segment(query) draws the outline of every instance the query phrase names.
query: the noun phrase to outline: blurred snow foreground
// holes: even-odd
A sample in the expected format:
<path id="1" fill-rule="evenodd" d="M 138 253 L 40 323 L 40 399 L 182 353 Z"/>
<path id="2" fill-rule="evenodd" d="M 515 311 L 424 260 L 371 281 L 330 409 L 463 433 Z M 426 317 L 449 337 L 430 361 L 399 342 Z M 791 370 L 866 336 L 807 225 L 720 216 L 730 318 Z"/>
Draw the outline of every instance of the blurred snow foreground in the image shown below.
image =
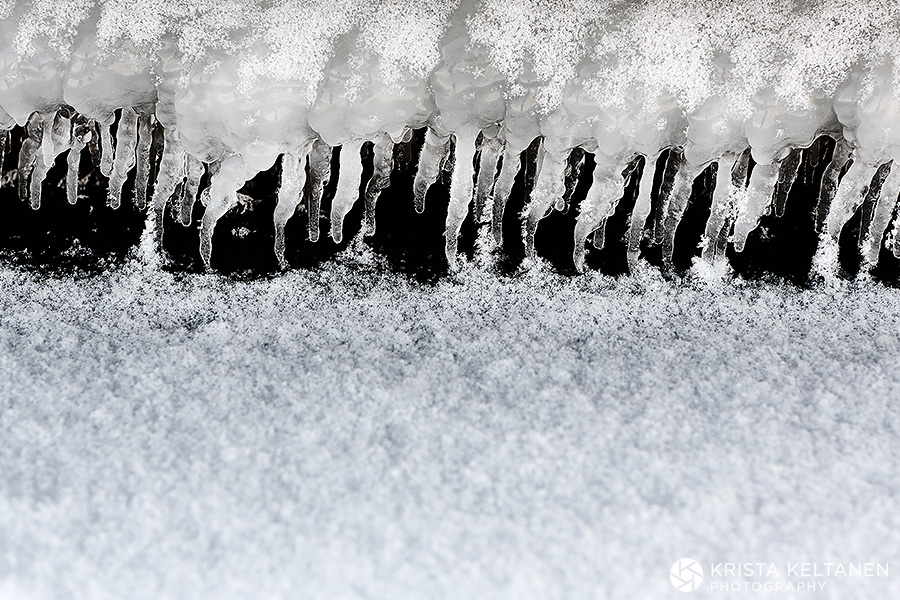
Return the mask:
<path id="1" fill-rule="evenodd" d="M 42 181 L 57 155 L 69 153 L 69 201 L 77 201 L 79 153 L 90 147 L 109 182 L 109 203 L 117 207 L 128 173 L 136 168 L 136 204 L 150 207 L 159 237 L 168 205 L 186 221 L 197 195 L 206 206 L 200 236 L 201 256 L 209 264 L 216 221 L 238 202 L 237 190 L 256 173 L 280 161 L 281 181 L 275 213 L 275 252 L 284 266 L 285 224 L 304 202 L 308 208 L 310 240 L 319 239 L 319 205 L 332 148 L 341 146 L 339 180 L 330 215 L 331 237 L 340 242 L 343 218 L 363 195 L 367 233 L 373 233 L 375 204 L 392 171 L 392 147 L 417 128 L 428 128 L 414 187 L 418 210 L 441 170 L 452 170 L 445 253 L 455 268 L 459 230 L 473 204 L 483 249 L 500 242 L 499 224 L 525 148 L 540 138 L 536 182 L 521 217 L 527 253 L 534 254 L 534 236 L 542 217 L 567 207 L 567 178 L 581 166 L 569 156 L 576 147 L 595 155 L 591 188 L 580 205 L 574 235 L 574 266 L 583 270 L 587 240 L 602 248 L 606 223 L 639 164 L 639 190 L 627 236 L 629 260 L 634 265 L 645 234 L 662 247 L 663 263 L 671 263 L 675 234 L 697 175 L 712 163 L 717 165 L 711 211 L 702 244 L 708 263 L 722 262 L 728 242 L 740 253 L 750 232 L 797 178 L 798 152 L 822 134 L 838 142 L 824 176 L 815 213 L 821 237 L 815 266 L 823 273 L 834 269 L 841 230 L 861 204 L 869 202 L 859 240 L 864 265 L 875 265 L 883 242 L 900 255 L 899 223 L 891 225 L 900 185 L 900 169 L 892 166 L 900 151 L 900 5 L 895 1 L 788 0 L 777 2 L 555 0 L 401 1 L 342 0 L 265 2 L 90 0 L 1 1 L 0 11 L 0 125 L 27 127 L 17 164 L 20 195 L 39 207 Z M 360 151 L 364 142 L 374 143 L 374 174 L 363 182 Z M 659 221 L 645 232 L 652 200 L 663 208 L 650 218 Z M 204 174 L 211 174 L 211 184 L 198 195 Z M 150 152 L 157 131 L 161 150 Z"/>
<path id="2" fill-rule="evenodd" d="M 674 285 L 652 268 L 640 276 L 615 279 L 592 272 L 576 279 L 536 270 L 508 279 L 462 264 L 458 277 L 427 286 L 349 254 L 313 270 L 294 270 L 272 279 L 242 282 L 212 274 L 178 275 L 134 264 L 94 277 L 74 280 L 0 266 L 0 596 L 3 600 L 200 599 L 594 599 L 675 598 L 668 570 L 682 556 L 701 561 L 706 576 L 697 598 L 723 597 L 709 587 L 716 578 L 709 563 L 777 563 L 781 577 L 759 578 L 774 584 L 810 580 L 787 575 L 787 563 L 889 562 L 889 577 L 817 578 L 824 591 L 772 594 L 772 598 L 900 598 L 895 549 L 900 548 L 900 361 L 900 291 L 862 280 L 809 289 L 763 284 Z"/>

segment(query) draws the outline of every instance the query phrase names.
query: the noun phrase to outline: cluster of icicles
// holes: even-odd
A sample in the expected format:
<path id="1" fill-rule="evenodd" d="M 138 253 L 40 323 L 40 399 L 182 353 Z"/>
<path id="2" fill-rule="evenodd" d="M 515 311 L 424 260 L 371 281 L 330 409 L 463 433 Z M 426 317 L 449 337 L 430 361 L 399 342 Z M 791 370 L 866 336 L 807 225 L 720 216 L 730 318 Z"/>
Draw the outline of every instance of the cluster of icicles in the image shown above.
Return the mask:
<path id="1" fill-rule="evenodd" d="M 176 136 L 162 130 L 152 113 L 125 108 L 103 122 L 93 121 L 65 106 L 53 111 L 30 115 L 18 159 L 18 195 L 35 209 L 40 207 L 42 182 L 60 154 L 67 153 L 66 191 L 69 203 L 77 203 L 81 152 L 90 151 L 102 175 L 108 178 L 108 205 L 118 209 L 127 177 L 136 168 L 134 201 L 139 209 L 146 209 L 151 175 L 157 173 L 150 205 L 153 217 L 149 221 L 161 250 L 163 218 L 168 207 L 183 225 L 189 226 L 195 199 L 206 205 L 200 230 L 200 253 L 207 267 L 211 260 L 213 231 L 218 220 L 240 202 L 238 191 L 255 173 L 239 153 L 205 165 L 182 148 Z M 582 201 L 574 233 L 573 261 L 578 271 L 583 271 L 587 242 L 602 250 L 606 222 L 622 199 L 627 181 L 636 175 L 639 189 L 626 238 L 629 264 L 635 266 L 644 237 L 661 246 L 664 265 L 671 266 L 675 233 L 690 197 L 693 181 L 708 165 L 691 164 L 682 148 L 670 148 L 665 162 L 658 162 L 661 152 L 631 156 L 624 164 L 606 163 L 598 158 L 587 197 Z M 474 217 L 479 229 L 478 247 L 485 252 L 501 245 L 504 209 L 520 167 L 521 148 L 505 142 L 496 129 L 469 130 L 443 135 L 430 128 L 426 131 L 414 184 L 415 209 L 423 212 L 426 194 L 443 170 L 452 171 L 446 226 L 446 256 L 451 269 L 457 266 L 457 242 L 461 226 L 474 204 Z M 836 147 L 823 175 L 815 219 L 821 236 L 817 263 L 827 268 L 835 266 L 838 238 L 844 225 L 866 200 L 875 207 L 861 229 L 860 248 L 865 265 L 876 265 L 884 236 L 893 218 L 892 231 L 900 231 L 900 215 L 896 210 L 900 181 L 900 170 L 891 161 L 873 165 L 855 159 L 852 145 L 836 134 Z M 739 253 L 763 214 L 782 215 L 801 162 L 801 148 L 792 148 L 770 164 L 751 165 L 750 148 L 740 153 L 727 153 L 719 157 L 710 215 L 702 242 L 704 260 L 722 265 L 729 241 Z M 275 212 L 275 255 L 285 268 L 285 225 L 305 200 L 310 241 L 319 240 L 321 198 L 331 173 L 333 147 L 315 138 L 281 157 L 281 175 Z M 331 206 L 330 236 L 340 243 L 344 219 L 362 193 L 365 204 L 364 236 L 374 234 L 376 201 L 391 180 L 394 144 L 411 139 L 413 130 L 406 127 L 396 139 L 385 133 L 373 140 L 374 171 L 367 183 L 362 181 L 361 139 L 341 145 L 337 190 Z M 541 140 L 533 189 L 521 217 L 527 256 L 535 257 L 535 237 L 540 221 L 554 210 L 565 210 L 584 161 L 585 152 L 549 152 L 546 140 Z M 663 212 L 648 224 L 656 168 L 664 169 L 655 201 Z M 162 150 L 158 170 L 150 164 L 154 132 Z M 900 236 L 891 236 L 887 245 L 900 257 Z M 9 129 L 1 131 L 0 148 L 6 149 Z M 208 170 L 211 184 L 200 192 L 201 180 Z"/>

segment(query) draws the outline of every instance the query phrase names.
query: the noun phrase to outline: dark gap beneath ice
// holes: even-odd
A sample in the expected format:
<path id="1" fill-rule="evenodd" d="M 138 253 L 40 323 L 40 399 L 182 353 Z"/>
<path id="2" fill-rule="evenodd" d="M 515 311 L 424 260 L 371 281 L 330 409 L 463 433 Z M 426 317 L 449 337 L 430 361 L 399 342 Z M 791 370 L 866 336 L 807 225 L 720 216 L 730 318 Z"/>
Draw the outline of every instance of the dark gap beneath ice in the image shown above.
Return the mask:
<path id="1" fill-rule="evenodd" d="M 510 196 L 506 204 L 502 224 L 502 246 L 500 253 L 499 267 L 502 273 L 509 275 L 516 273 L 526 256 L 522 222 L 522 214 L 530 196 L 531 191 L 534 187 L 538 154 L 540 150 L 541 138 L 536 138 L 520 156 L 520 167 L 511 190 Z"/>
<path id="2" fill-rule="evenodd" d="M 80 158 L 79 200 L 74 206 L 68 203 L 65 190 L 66 154 L 58 155 L 43 184 L 41 207 L 37 210 L 19 199 L 15 174 L 18 156 L 25 130 L 17 126 L 10 133 L 10 142 L 2 164 L 3 185 L 0 189 L 0 201 L 4 208 L 4 215 L 0 222 L 0 257 L 11 263 L 58 275 L 97 274 L 114 265 L 123 263 L 137 244 L 144 226 L 144 214 L 133 206 L 134 173 L 130 174 L 125 186 L 122 206 L 116 211 L 107 206 L 107 181 L 93 165 L 90 153 L 85 149 Z"/>
<path id="3" fill-rule="evenodd" d="M 660 221 L 665 219 L 663 212 L 663 205 L 665 198 L 660 194 L 666 170 L 673 167 L 669 163 L 669 158 L 671 154 L 671 149 L 665 149 L 660 154 L 656 162 L 651 197 L 651 209 L 643 228 L 643 234 L 640 249 L 640 257 L 656 268 L 663 269 L 662 245 L 654 242 L 652 233 Z"/>
<path id="4" fill-rule="evenodd" d="M 807 285 L 810 280 L 810 272 L 818 241 L 816 229 L 816 210 L 823 174 L 832 157 L 835 145 L 834 140 L 827 136 L 820 136 L 809 149 L 803 150 L 797 177 L 788 195 L 784 214 L 780 217 L 771 212 L 762 216 L 759 224 L 749 235 L 743 253 L 736 253 L 730 242 L 726 254 L 735 273 L 748 278 L 757 278 L 772 274 L 782 277 L 798 285 Z M 818 162 L 814 165 L 813 156 L 818 156 Z"/>
<path id="5" fill-rule="evenodd" d="M 628 274 L 627 249 L 627 241 L 626 236 L 639 190 L 638 186 L 643 166 L 647 161 L 641 156 L 634 164 L 623 191 L 623 196 L 617 206 L 614 213 L 607 221 L 605 231 L 605 242 L 603 250 L 597 250 L 589 239 L 586 264 L 589 269 L 596 269 L 607 275 L 616 276 Z M 592 178 L 578 182 L 584 188 L 580 196 L 581 200 L 586 196 L 592 180 Z M 591 155 L 591 163 L 595 161 Z"/>
<path id="6" fill-rule="evenodd" d="M 690 197 L 688 201 L 681 221 L 676 229 L 674 241 L 673 264 L 674 268 L 679 271 L 685 271 L 691 267 L 695 258 L 700 256 L 702 250 L 700 245 L 710 213 L 715 182 L 718 167 L 717 163 L 712 163 L 694 180 Z"/>
<path id="7" fill-rule="evenodd" d="M 433 283 L 448 270 L 444 254 L 444 234 L 450 185 L 441 176 L 430 189 L 425 199 L 425 210 L 420 214 L 415 211 L 413 188 L 417 162 L 425 137 L 425 129 L 415 130 L 412 140 L 395 145 L 394 152 L 395 167 L 390 175 L 390 186 L 383 190 L 376 205 L 376 232 L 367 240 L 374 251 L 386 258 L 390 267 L 408 275 L 421 282 Z"/>

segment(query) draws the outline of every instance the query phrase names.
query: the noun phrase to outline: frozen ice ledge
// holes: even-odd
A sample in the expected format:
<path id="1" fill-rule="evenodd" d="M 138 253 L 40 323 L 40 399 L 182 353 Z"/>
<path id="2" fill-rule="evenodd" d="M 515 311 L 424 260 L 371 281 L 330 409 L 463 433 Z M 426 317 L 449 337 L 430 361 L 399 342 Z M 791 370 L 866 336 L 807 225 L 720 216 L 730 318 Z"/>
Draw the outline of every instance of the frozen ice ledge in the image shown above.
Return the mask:
<path id="1" fill-rule="evenodd" d="M 394 146 L 425 128 L 413 189 L 416 210 L 423 211 L 427 191 L 444 172 L 451 181 L 445 231 L 446 258 L 454 269 L 461 224 L 472 211 L 478 229 L 477 254 L 488 257 L 502 240 L 503 213 L 526 149 L 535 144 L 533 181 L 520 216 L 526 254 L 533 257 L 538 226 L 552 211 L 568 209 L 578 175 L 591 179 L 586 195 L 579 200 L 571 247 L 575 268 L 583 270 L 588 242 L 601 249 L 606 242 L 605 227 L 630 185 L 636 190 L 625 236 L 629 264 L 635 265 L 643 243 L 660 247 L 663 266 L 671 266 L 676 233 L 699 177 L 713 190 L 701 245 L 704 260 L 721 266 L 729 243 L 738 254 L 764 214 L 781 214 L 803 163 L 820 161 L 814 141 L 826 135 L 835 141 L 820 175 L 813 215 L 819 237 L 813 265 L 824 274 L 836 268 L 841 229 L 865 205 L 858 240 L 864 266 L 875 266 L 883 248 L 900 255 L 897 203 L 900 181 L 900 4 L 881 1 L 800 1 L 729 3 L 682 0 L 651 2 L 496 0 L 480 2 L 397 1 L 167 2 L 59 0 L 0 3 L 0 115 L 5 147 L 12 128 L 20 126 L 16 175 L 20 198 L 39 208 L 44 178 L 59 156 L 66 155 L 68 200 L 77 202 L 82 152 L 91 152 L 100 173 L 108 179 L 108 203 L 115 208 L 134 169 L 135 205 L 148 211 L 148 225 L 160 245 L 166 209 L 188 225 L 195 199 L 205 204 L 199 239 L 201 259 L 209 266 L 215 223 L 243 200 L 238 192 L 253 175 L 278 165 L 280 181 L 274 213 L 276 257 L 285 266 L 285 224 L 302 209 L 309 217 L 309 240 L 318 240 L 322 191 L 331 174 L 330 162 L 339 150 L 339 176 L 328 219 L 332 240 L 342 240 L 344 218 L 356 202 L 365 202 L 364 234 L 374 233 L 376 201 L 394 172 Z M 364 182 L 361 152 L 371 153 L 373 167 Z M 579 174 L 590 154 L 593 172 Z"/>

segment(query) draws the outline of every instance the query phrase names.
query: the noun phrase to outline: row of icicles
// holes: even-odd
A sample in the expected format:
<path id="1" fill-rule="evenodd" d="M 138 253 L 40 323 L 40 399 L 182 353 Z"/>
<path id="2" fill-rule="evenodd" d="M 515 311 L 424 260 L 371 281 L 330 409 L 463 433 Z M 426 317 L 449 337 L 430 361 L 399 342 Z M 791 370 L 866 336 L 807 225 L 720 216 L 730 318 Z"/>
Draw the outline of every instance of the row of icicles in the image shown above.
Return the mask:
<path id="1" fill-rule="evenodd" d="M 64 106 L 55 111 L 30 116 L 18 159 L 18 195 L 35 209 L 40 208 L 42 183 L 58 156 L 68 151 L 66 182 L 68 203 L 75 204 L 78 197 L 79 166 L 82 150 L 88 147 L 102 175 L 109 179 L 108 204 L 117 209 L 128 174 L 136 165 L 135 202 L 139 209 L 146 209 L 154 129 L 159 129 L 153 114 L 141 114 L 129 108 L 121 110 L 114 137 L 110 132 L 116 117 L 97 123 Z M 452 171 L 444 250 L 451 269 L 457 267 L 457 245 L 460 229 L 474 198 L 474 216 L 480 232 L 479 248 L 488 249 L 501 245 L 503 212 L 520 167 L 519 154 L 507 150 L 501 137 L 471 130 L 443 136 L 428 128 L 420 155 L 414 183 L 415 209 L 422 213 L 427 192 L 443 170 Z M 867 199 L 875 207 L 859 238 L 862 259 L 869 269 L 877 263 L 883 237 L 893 216 L 893 231 L 900 231 L 900 214 L 894 217 L 900 185 L 900 170 L 890 162 L 874 166 L 853 160 L 853 148 L 840 137 L 822 179 L 815 224 L 820 232 L 819 262 L 834 267 L 841 228 Z M 781 215 L 800 166 L 800 148 L 794 148 L 784 158 L 769 165 L 755 165 L 748 178 L 749 151 L 719 157 L 710 213 L 702 243 L 703 257 L 713 264 L 722 264 L 729 241 L 739 253 L 763 214 Z M 238 190 L 255 175 L 237 153 L 206 166 L 183 149 L 176 132 L 167 131 L 151 204 L 155 217 L 157 244 L 161 248 L 163 216 L 168 205 L 182 224 L 188 227 L 204 173 L 211 173 L 210 185 L 198 195 L 205 208 L 200 231 L 200 253 L 207 268 L 210 264 L 213 230 L 218 220 L 239 203 Z M 644 157 L 638 180 L 638 193 L 626 236 L 629 266 L 635 266 L 645 234 L 662 247 L 663 264 L 671 269 L 675 234 L 685 210 L 694 179 L 707 167 L 690 166 L 676 147 L 667 153 L 658 199 L 663 211 L 649 231 L 644 228 L 651 211 L 651 191 L 660 154 Z M 285 269 L 285 225 L 306 198 L 310 241 L 319 239 L 320 202 L 331 172 L 332 147 L 316 138 L 283 155 L 278 199 L 274 213 L 276 257 Z M 575 228 L 573 259 L 577 271 L 583 271 L 588 239 L 599 250 L 605 246 L 605 226 L 623 196 L 626 182 L 641 162 L 633 156 L 623 164 L 597 162 L 587 197 L 582 201 Z M 565 210 L 584 161 L 583 151 L 559 157 L 540 148 L 534 186 L 521 217 L 527 257 L 535 257 L 535 235 L 540 221 L 553 210 Z M 331 238 L 340 243 L 344 219 L 358 199 L 362 173 L 361 149 L 366 140 L 353 140 L 341 146 L 340 175 L 330 214 Z M 363 235 L 375 232 L 375 206 L 381 191 L 388 187 L 393 166 L 393 140 L 386 133 L 373 141 L 374 172 L 364 188 L 365 215 Z M 900 258 L 900 235 L 887 242 L 894 255 Z M 0 165 L 10 131 L 1 131 Z M 403 141 L 411 140 L 412 130 L 407 130 Z M 452 137 L 455 159 L 450 163 Z"/>

